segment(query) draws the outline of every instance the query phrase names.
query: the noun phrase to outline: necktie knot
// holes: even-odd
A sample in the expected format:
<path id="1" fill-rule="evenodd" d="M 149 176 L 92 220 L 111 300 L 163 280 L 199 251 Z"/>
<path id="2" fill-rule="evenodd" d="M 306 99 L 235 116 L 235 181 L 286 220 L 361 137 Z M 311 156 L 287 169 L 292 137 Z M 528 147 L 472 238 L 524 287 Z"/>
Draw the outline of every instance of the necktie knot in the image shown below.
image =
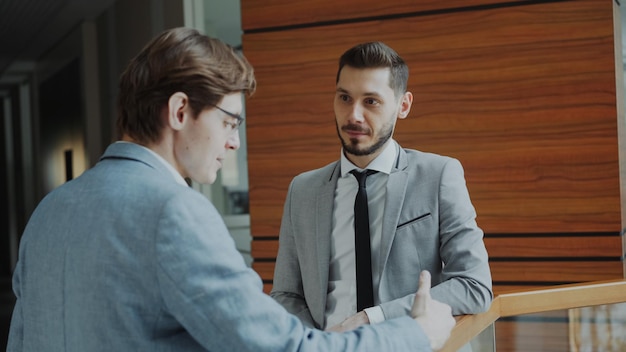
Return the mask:
<path id="1" fill-rule="evenodd" d="M 349 172 L 354 175 L 359 185 L 359 188 L 366 188 L 366 181 L 367 177 L 378 172 L 378 171 L 367 169 L 363 171 L 358 171 L 356 168 Z"/>

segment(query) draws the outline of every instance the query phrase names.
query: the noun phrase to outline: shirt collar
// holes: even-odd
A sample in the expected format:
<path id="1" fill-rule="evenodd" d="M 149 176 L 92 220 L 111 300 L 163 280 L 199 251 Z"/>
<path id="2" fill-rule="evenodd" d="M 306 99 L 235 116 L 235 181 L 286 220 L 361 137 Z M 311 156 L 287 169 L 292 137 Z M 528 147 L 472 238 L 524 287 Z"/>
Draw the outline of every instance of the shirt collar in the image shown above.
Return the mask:
<path id="1" fill-rule="evenodd" d="M 394 164 L 397 158 L 397 154 L 398 146 L 395 140 L 391 139 L 391 141 L 379 155 L 367 165 L 367 169 L 373 170 L 387 174 L 390 174 Z M 343 149 L 341 151 L 340 164 L 341 162 L 341 176 L 346 177 L 348 173 L 354 169 L 360 169 L 345 157 Z"/>
<path id="2" fill-rule="evenodd" d="M 176 169 L 168 162 L 161 156 L 157 153 L 149 148 L 146 147 L 138 144 L 135 144 L 151 153 L 160 162 L 168 169 L 176 181 L 178 183 L 182 185 L 188 186 L 187 182 L 184 179 Z M 121 141 L 117 141 L 117 143 L 131 143 L 133 142 Z"/>

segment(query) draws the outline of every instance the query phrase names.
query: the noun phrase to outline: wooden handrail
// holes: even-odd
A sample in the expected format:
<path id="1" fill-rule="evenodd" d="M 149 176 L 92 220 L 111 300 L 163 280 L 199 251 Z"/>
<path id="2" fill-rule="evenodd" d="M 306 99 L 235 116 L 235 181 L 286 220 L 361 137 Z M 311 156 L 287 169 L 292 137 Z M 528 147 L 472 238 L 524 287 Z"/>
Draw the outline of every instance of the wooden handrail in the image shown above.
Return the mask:
<path id="1" fill-rule="evenodd" d="M 521 292 L 515 292 L 497 295 L 487 313 L 457 317 L 457 323 L 453 330 L 449 339 L 441 352 L 454 352 L 468 343 L 482 331 L 501 317 L 505 317 L 556 310 L 569 309 L 588 306 L 626 302 L 626 279 L 600 281 L 566 285 L 561 285 L 545 289 L 538 289 Z"/>

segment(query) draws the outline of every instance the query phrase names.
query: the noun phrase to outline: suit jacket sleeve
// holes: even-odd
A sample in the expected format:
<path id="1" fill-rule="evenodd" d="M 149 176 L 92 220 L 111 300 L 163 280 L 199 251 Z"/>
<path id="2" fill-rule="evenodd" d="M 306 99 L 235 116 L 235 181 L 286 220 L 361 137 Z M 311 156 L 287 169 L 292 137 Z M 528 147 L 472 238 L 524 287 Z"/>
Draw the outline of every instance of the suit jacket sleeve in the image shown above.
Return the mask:
<path id="1" fill-rule="evenodd" d="M 438 243 L 438 254 L 433 261 L 432 267 L 425 267 L 421 269 L 429 269 L 433 275 L 433 287 L 431 291 L 432 297 L 450 305 L 454 315 L 475 314 L 488 310 L 493 299 L 491 275 L 488 260 L 488 255 L 483 242 L 483 232 L 476 223 L 476 212 L 471 202 L 464 177 L 463 169 L 458 159 L 446 158 L 446 163 L 441 167 L 437 200 L 439 234 Z M 409 314 L 412 303 L 415 295 L 412 294 L 380 304 L 386 318 L 394 317 Z M 437 247 L 432 249 L 437 252 Z"/>
<path id="2" fill-rule="evenodd" d="M 22 315 L 21 304 L 21 288 L 20 284 L 22 273 L 23 261 L 18 261 L 16 267 L 13 277 L 13 281 L 12 284 L 14 293 L 17 299 L 13 311 L 9 330 L 9 334 L 7 346 L 7 352 L 19 352 L 23 351 L 23 327 L 24 323 Z"/>
<path id="3" fill-rule="evenodd" d="M 314 321 L 304 296 L 302 277 L 298 256 L 294 239 L 294 230 L 290 220 L 291 199 L 293 194 L 294 181 L 292 181 L 289 187 L 288 194 L 285 202 L 280 231 L 279 244 L 279 250 L 277 255 L 274 276 L 275 279 L 272 292 L 269 294 L 289 312 L 297 316 L 307 327 L 322 328 Z"/>
<path id="4" fill-rule="evenodd" d="M 156 233 L 157 272 L 160 293 L 168 313 L 180 323 L 206 350 L 221 351 L 227 350 L 245 351 L 430 351 L 430 344 L 420 327 L 413 319 L 406 317 L 390 320 L 375 326 L 365 326 L 354 331 L 342 334 L 325 332 L 305 327 L 295 316 L 289 314 L 270 297 L 262 292 L 262 282 L 256 273 L 246 266 L 217 211 L 203 195 L 194 196 L 175 196 L 164 205 Z"/>

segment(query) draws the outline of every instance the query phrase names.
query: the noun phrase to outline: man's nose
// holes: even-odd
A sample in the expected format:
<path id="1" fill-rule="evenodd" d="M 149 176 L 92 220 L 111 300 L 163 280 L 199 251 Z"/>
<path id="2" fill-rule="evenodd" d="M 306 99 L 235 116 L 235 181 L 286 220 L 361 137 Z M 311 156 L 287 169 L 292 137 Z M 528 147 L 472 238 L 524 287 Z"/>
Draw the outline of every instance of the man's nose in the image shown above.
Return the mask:
<path id="1" fill-rule="evenodd" d="M 239 149 L 240 145 L 239 130 L 237 129 L 230 135 L 226 142 L 226 147 L 229 149 L 235 150 Z"/>
<path id="2" fill-rule="evenodd" d="M 364 121 L 363 108 L 360 104 L 354 104 L 350 107 L 350 111 L 349 118 L 351 122 L 354 122 L 358 123 Z"/>

